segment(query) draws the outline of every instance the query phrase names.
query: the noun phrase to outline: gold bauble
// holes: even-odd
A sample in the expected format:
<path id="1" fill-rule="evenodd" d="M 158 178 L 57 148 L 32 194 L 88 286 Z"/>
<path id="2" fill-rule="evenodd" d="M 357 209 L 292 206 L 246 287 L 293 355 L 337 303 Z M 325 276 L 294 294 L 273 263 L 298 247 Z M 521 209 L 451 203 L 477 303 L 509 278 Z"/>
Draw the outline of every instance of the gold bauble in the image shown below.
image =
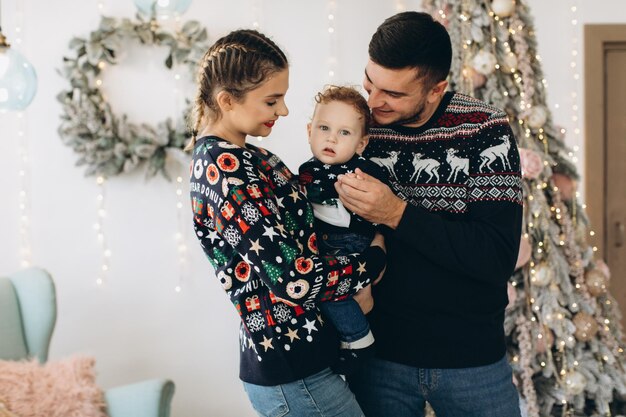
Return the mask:
<path id="1" fill-rule="evenodd" d="M 594 318 L 587 313 L 581 311 L 574 316 L 573 321 L 576 328 L 574 335 L 579 341 L 587 342 L 591 340 L 596 334 L 598 330 L 598 325 Z"/>
<path id="2" fill-rule="evenodd" d="M 596 297 L 606 293 L 607 291 L 607 287 L 606 276 L 598 269 L 592 269 L 587 271 L 585 275 L 585 282 L 590 294 Z"/>

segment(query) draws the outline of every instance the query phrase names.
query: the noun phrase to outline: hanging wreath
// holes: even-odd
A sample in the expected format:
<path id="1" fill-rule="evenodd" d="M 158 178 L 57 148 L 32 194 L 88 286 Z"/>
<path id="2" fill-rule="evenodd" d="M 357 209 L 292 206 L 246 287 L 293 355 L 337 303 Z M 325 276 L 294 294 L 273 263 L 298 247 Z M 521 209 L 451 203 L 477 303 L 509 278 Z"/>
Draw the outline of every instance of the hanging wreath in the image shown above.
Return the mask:
<path id="1" fill-rule="evenodd" d="M 62 91 L 57 97 L 63 108 L 59 133 L 65 144 L 73 148 L 79 155 L 77 166 L 87 165 L 86 175 L 100 175 L 108 177 L 135 170 L 143 161 L 147 166 L 147 176 L 153 176 L 160 171 L 167 177 L 165 169 L 166 159 L 184 157 L 182 149 L 189 136 L 185 121 L 190 110 L 190 102 L 177 122 L 169 118 L 156 126 L 130 123 L 125 114 L 117 116 L 102 94 L 100 74 L 105 66 L 116 64 L 122 48 L 127 42 L 136 41 L 149 46 L 165 46 L 169 48 L 169 53 L 164 63 L 168 70 L 179 64 L 187 68 L 194 80 L 197 63 L 208 47 L 206 30 L 196 21 L 188 21 L 175 33 L 170 32 L 153 21 L 122 19 L 103 17 L 97 30 L 91 32 L 88 39 L 74 38 L 68 43 L 75 56 L 62 58 L 64 65 L 60 72 L 70 83 L 70 90 Z"/>

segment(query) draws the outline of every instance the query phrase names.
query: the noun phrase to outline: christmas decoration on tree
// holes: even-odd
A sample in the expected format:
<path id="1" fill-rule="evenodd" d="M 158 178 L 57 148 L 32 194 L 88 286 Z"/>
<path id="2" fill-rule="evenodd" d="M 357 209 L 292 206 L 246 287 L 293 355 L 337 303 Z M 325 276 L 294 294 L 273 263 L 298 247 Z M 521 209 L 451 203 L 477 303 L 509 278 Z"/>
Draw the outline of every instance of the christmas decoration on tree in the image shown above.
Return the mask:
<path id="1" fill-rule="evenodd" d="M 594 256 L 594 250 L 587 240 L 589 225 L 583 208 L 578 201 L 576 187 L 579 176 L 564 140 L 563 130 L 554 125 L 547 105 L 545 84 L 530 11 L 524 0 L 424 0 L 425 9 L 446 26 L 450 34 L 454 51 L 449 88 L 483 100 L 507 112 L 519 146 L 522 165 L 524 200 L 524 223 L 518 263 L 509 284 L 509 302 L 505 322 L 509 358 L 514 370 L 514 379 L 521 395 L 523 414 L 530 416 L 613 416 L 622 412 L 626 395 L 626 371 L 618 306 L 607 290 L 610 276 L 606 263 Z"/>

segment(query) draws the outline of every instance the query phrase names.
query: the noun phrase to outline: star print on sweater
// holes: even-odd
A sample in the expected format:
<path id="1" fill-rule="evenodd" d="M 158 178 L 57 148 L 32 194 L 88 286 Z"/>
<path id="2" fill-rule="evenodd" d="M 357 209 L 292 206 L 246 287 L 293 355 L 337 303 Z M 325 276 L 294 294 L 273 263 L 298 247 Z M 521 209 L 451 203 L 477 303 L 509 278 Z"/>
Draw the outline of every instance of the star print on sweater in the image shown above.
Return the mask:
<path id="1" fill-rule="evenodd" d="M 259 385 L 273 385 L 290 382 L 316 373 L 328 366 L 334 359 L 338 345 L 334 329 L 323 324 L 316 305 L 322 300 L 335 300 L 344 298 L 371 282 L 381 272 L 385 262 L 384 252 L 378 247 L 371 247 L 359 254 L 333 257 L 318 255 L 312 208 L 292 174 L 279 158 L 264 149 L 248 145 L 244 148 L 212 136 L 199 139 L 195 146 L 190 175 L 191 199 L 195 231 L 204 252 L 215 269 L 216 275 L 241 318 L 240 347 L 240 379 Z M 361 264 L 365 264 L 365 273 L 361 273 Z"/>

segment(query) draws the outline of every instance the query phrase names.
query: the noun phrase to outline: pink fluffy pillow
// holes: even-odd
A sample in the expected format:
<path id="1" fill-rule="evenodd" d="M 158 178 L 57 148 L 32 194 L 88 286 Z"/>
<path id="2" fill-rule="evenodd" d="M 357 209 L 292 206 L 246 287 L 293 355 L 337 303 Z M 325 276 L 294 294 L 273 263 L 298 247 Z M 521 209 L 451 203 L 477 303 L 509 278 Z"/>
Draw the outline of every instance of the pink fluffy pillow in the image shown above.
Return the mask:
<path id="1" fill-rule="evenodd" d="M 0 360 L 0 399 L 9 411 L 20 417 L 106 417 L 104 395 L 102 391 L 95 383 L 95 359 L 91 357 L 76 356 L 42 365 L 35 359 L 28 361 L 6 361 Z"/>

